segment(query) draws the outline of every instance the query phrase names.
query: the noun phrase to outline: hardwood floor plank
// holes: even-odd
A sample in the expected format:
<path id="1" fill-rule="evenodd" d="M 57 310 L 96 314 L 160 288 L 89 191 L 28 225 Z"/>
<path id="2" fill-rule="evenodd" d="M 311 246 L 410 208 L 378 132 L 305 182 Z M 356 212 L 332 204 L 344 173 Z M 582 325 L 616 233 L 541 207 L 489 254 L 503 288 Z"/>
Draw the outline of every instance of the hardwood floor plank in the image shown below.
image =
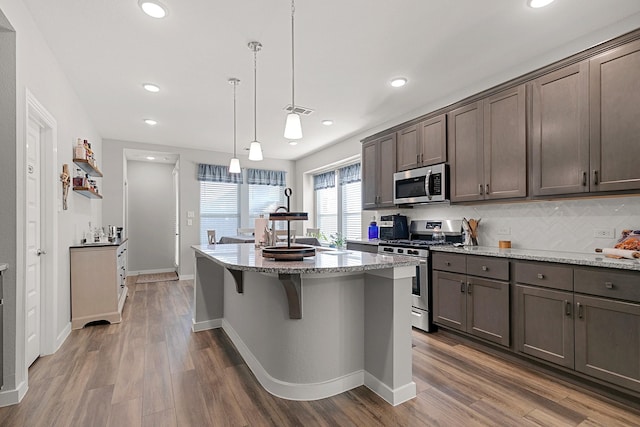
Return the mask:
<path id="1" fill-rule="evenodd" d="M 111 402 L 113 390 L 113 385 L 109 385 L 104 387 L 89 390 L 84 394 L 79 402 L 75 415 L 72 421 L 72 425 L 92 427 L 105 426 L 107 425 L 111 412 Z"/>
<path id="2" fill-rule="evenodd" d="M 175 406 L 176 418 L 178 425 L 195 426 L 213 425 L 212 424 L 204 397 L 204 391 L 199 383 L 197 374 L 194 369 L 189 371 L 179 372 L 172 374 L 173 393 L 175 397 Z"/>
<path id="3" fill-rule="evenodd" d="M 178 425 L 176 419 L 175 410 L 173 408 L 143 416 L 142 423 L 143 427 L 177 427 Z"/>
<path id="4" fill-rule="evenodd" d="M 140 427 L 142 424 L 142 401 L 139 397 L 138 399 L 126 400 L 112 405 L 110 413 L 110 417 L 107 425 L 110 427 L 120 427 L 124 426 L 131 427 Z"/>
<path id="5" fill-rule="evenodd" d="M 171 377 L 168 359 L 167 348 L 165 342 L 145 344 L 144 382 L 143 391 L 143 415 L 147 415 L 167 409 L 174 409 L 174 403 L 172 390 Z"/>
<path id="6" fill-rule="evenodd" d="M 227 382 L 226 378 L 223 373 L 217 377 L 217 381 L 213 383 L 207 382 L 201 382 L 201 387 L 203 391 L 203 397 L 207 405 L 208 411 L 214 426 L 239 426 L 250 425 L 244 415 L 243 410 L 236 399 L 232 391 L 230 386 Z"/>
<path id="7" fill-rule="evenodd" d="M 611 403 L 600 398 L 596 398 L 584 393 L 571 393 L 573 394 L 560 402 L 565 406 L 579 413 L 585 414 L 592 422 L 596 422 L 608 426 L 631 426 L 633 425 L 640 426 L 640 413 L 626 408 L 622 408 L 621 405 Z"/>
<path id="8" fill-rule="evenodd" d="M 145 354 L 145 343 L 143 339 L 129 339 L 125 344 L 123 349 L 121 361 L 117 373 L 112 401 L 113 404 L 133 399 L 142 398 L 144 390 Z"/>

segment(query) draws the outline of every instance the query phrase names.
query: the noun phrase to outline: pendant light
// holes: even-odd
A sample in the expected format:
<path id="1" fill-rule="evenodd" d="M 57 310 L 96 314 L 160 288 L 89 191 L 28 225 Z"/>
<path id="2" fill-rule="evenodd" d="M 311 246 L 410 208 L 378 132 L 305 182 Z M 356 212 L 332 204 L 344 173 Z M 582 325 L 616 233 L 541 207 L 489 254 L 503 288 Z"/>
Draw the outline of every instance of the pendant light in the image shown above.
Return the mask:
<path id="1" fill-rule="evenodd" d="M 254 138 L 250 145 L 248 159 L 254 161 L 259 161 L 263 160 L 263 157 L 261 145 L 257 138 L 257 52 L 261 50 L 262 46 L 260 42 L 253 41 L 248 44 L 249 49 L 253 51 L 254 57 Z"/>
<path id="2" fill-rule="evenodd" d="M 295 48 L 294 39 L 294 21 L 295 7 L 294 0 L 291 0 L 291 39 L 292 77 L 292 101 L 291 105 L 292 107 L 291 112 L 287 115 L 284 133 L 284 138 L 292 140 L 302 139 L 302 131 L 300 117 L 295 111 L 295 65 L 294 46 Z"/>
<path id="3" fill-rule="evenodd" d="M 240 81 L 239 79 L 235 78 L 231 78 L 227 81 L 233 86 L 233 136 L 234 148 L 233 157 L 230 162 L 229 169 L 229 173 L 241 173 L 240 163 L 236 153 L 236 88 Z"/>

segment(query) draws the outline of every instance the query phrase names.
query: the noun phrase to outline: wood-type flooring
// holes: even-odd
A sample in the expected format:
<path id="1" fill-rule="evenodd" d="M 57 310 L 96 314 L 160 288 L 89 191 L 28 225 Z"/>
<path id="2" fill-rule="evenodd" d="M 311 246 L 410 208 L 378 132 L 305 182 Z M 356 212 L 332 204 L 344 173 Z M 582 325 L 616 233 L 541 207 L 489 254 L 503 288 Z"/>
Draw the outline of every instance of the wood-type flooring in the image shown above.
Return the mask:
<path id="1" fill-rule="evenodd" d="M 190 308 L 193 292 L 192 281 L 172 281 L 145 284 L 131 283 L 122 323 L 113 325 L 97 325 L 74 331 L 56 354 L 39 358 L 29 370 L 29 391 L 20 404 L 0 409 L 0 426 L 266 426 L 624 426 L 640 426 L 640 413 L 576 387 L 472 348 L 447 335 L 413 332 L 413 372 L 418 391 L 417 398 L 393 408 L 364 386 L 330 398 L 307 402 L 289 401 L 272 396 L 261 387 L 222 329 L 192 333 Z"/>

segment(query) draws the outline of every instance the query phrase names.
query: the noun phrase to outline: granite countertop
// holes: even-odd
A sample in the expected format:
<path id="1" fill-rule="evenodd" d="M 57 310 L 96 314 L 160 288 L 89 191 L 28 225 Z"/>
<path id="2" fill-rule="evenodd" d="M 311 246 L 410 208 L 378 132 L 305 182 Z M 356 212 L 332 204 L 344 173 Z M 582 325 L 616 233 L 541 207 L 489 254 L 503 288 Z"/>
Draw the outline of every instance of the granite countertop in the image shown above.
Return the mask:
<path id="1" fill-rule="evenodd" d="M 617 259 L 604 257 L 602 254 L 596 254 L 572 252 L 520 249 L 501 249 L 496 247 L 476 246 L 466 246 L 462 247 L 446 246 L 431 247 L 432 251 L 455 253 L 471 255 L 477 255 L 506 258 L 524 260 L 548 262 L 608 268 L 640 271 L 640 259 Z"/>
<path id="2" fill-rule="evenodd" d="M 369 240 L 349 239 L 346 240 L 347 244 L 348 243 L 365 244 L 374 246 L 378 246 L 380 242 L 382 242 L 383 241 L 378 239 L 370 240 Z"/>
<path id="3" fill-rule="evenodd" d="M 123 240 L 117 239 L 113 242 L 104 242 L 92 243 L 77 245 L 70 246 L 70 248 L 81 248 L 100 247 L 119 246 L 128 240 L 128 237 Z"/>
<path id="4" fill-rule="evenodd" d="M 277 261 L 262 257 L 260 249 L 256 249 L 254 244 L 218 244 L 216 245 L 197 245 L 191 246 L 196 252 L 231 270 L 238 270 L 271 273 L 303 274 L 324 273 L 347 273 L 407 266 L 419 265 L 419 259 L 414 257 L 387 255 L 347 250 L 338 250 L 326 248 L 316 248 L 316 256 L 305 258 L 301 261 Z"/>
<path id="5" fill-rule="evenodd" d="M 0 272 L 5 270 L 8 269 L 8 264 L 4 263 L 0 263 Z"/>

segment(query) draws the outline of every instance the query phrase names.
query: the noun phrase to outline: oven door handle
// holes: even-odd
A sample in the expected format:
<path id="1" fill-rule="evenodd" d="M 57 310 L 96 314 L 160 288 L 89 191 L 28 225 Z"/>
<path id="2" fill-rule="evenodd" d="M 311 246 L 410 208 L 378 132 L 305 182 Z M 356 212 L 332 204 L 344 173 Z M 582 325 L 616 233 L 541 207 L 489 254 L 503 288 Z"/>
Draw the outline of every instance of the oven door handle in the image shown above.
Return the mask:
<path id="1" fill-rule="evenodd" d="M 430 169 L 429 169 L 426 175 L 425 180 L 425 190 L 427 198 L 430 200 L 432 199 L 432 196 L 429 189 L 430 185 L 431 178 L 432 174 L 432 170 Z"/>

